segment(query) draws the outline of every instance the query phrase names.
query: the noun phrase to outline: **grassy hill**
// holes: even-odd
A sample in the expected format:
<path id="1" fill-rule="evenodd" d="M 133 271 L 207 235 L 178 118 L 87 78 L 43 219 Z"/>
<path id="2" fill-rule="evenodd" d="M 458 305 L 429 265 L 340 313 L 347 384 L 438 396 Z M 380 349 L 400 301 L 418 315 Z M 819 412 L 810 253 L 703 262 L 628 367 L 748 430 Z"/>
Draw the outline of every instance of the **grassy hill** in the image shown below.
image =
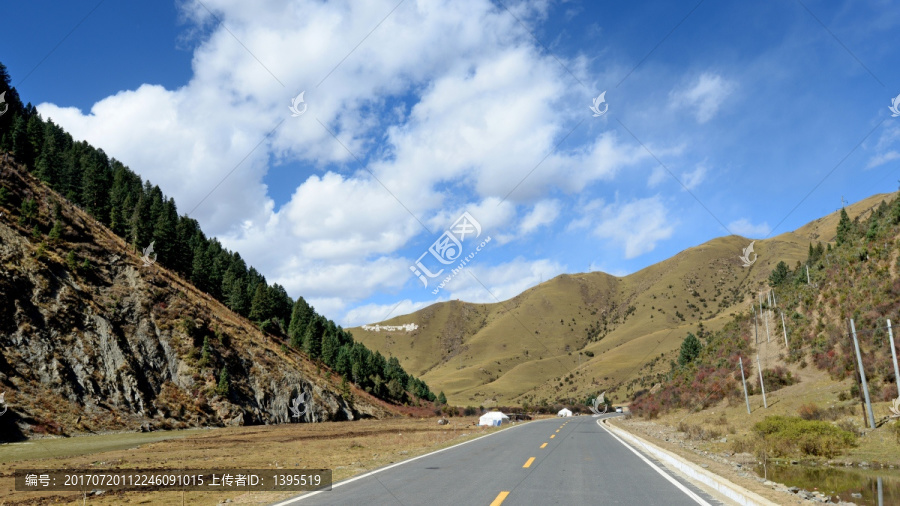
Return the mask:
<path id="1" fill-rule="evenodd" d="M 668 259 L 627 276 L 617 277 L 599 272 L 559 276 L 498 304 L 472 304 L 456 301 L 435 304 L 411 314 L 380 322 L 383 326 L 416 323 L 420 328 L 410 332 L 376 332 L 359 328 L 350 329 L 355 339 L 388 356 L 397 356 L 404 368 L 426 380 L 435 392 L 443 390 L 451 404 L 482 406 L 582 400 L 608 390 L 620 402 L 656 372 L 668 368 L 687 332 L 703 333 L 721 329 L 734 315 L 749 308 L 749 304 L 765 286 L 770 272 L 781 260 L 792 266 L 806 259 L 810 242 L 833 242 L 840 213 L 832 213 L 796 230 L 753 244 L 759 259 L 746 269 L 739 257 L 751 240 L 737 236 L 720 237 L 681 252 Z M 883 199 L 893 200 L 893 195 L 876 195 L 847 207 L 850 217 L 867 216 Z"/>
<path id="2" fill-rule="evenodd" d="M 885 201 L 852 219 L 848 215 L 826 221 L 822 227 L 835 227 L 835 241 L 809 249 L 802 263 L 778 265 L 768 281 L 780 296 L 774 304 L 765 299 L 755 314 L 765 316 L 756 321 L 748 309 L 737 315 L 721 330 L 704 335 L 705 346 L 692 358 L 665 372 L 641 378 L 653 388 L 637 390 L 631 412 L 648 419 L 658 418 L 706 444 L 705 450 L 755 453 L 759 457 L 841 458 L 847 461 L 863 461 L 897 465 L 900 446 L 900 422 L 889 423 L 892 403 L 898 395 L 887 322 L 900 320 L 900 200 Z M 749 407 L 745 401 L 739 374 L 742 360 L 750 387 Z M 868 416 L 863 393 L 866 386 L 871 400 L 873 417 Z M 765 379 L 765 397 L 758 380 L 759 373 Z M 858 372 L 860 363 L 866 378 L 865 386 Z M 861 356 L 857 359 L 854 331 Z M 729 444 L 718 440 L 725 434 Z"/>

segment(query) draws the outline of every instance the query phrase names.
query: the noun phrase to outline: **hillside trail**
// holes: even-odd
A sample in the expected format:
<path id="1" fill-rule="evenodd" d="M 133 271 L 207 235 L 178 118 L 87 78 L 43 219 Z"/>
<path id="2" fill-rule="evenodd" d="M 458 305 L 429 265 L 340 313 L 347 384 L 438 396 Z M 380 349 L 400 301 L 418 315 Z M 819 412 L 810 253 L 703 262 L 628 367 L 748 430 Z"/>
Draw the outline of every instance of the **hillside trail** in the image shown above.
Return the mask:
<path id="1" fill-rule="evenodd" d="M 761 316 L 758 312 L 758 330 L 754 328 L 754 342 L 758 352 L 757 357 L 763 369 L 774 367 L 778 365 L 787 366 L 785 359 L 788 348 L 785 343 L 785 329 L 782 325 L 782 321 L 778 307 L 763 309 Z"/>

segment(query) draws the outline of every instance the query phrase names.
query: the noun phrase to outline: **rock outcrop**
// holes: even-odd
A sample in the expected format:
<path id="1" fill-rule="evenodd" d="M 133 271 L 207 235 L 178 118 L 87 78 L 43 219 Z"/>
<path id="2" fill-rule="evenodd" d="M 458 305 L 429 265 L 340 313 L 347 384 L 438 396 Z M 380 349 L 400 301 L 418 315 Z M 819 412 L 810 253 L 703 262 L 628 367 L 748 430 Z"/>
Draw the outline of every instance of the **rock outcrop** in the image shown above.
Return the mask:
<path id="1" fill-rule="evenodd" d="M 262 333 L 251 323 L 158 265 L 145 266 L 138 255 L 106 228 L 25 173 L 9 164 L 0 167 L 0 186 L 7 189 L 0 212 L 0 392 L 4 392 L 8 412 L 0 417 L 0 442 L 42 433 L 61 434 L 123 429 L 148 430 L 202 426 L 315 422 L 390 415 L 380 402 L 360 391 L 342 392 L 337 379 L 276 338 Z M 37 202 L 36 216 L 22 220 L 17 212 L 26 198 Z M 306 391 L 302 417 L 292 417 L 291 400 Z M 57 220 L 63 224 L 59 239 L 46 234 Z"/>

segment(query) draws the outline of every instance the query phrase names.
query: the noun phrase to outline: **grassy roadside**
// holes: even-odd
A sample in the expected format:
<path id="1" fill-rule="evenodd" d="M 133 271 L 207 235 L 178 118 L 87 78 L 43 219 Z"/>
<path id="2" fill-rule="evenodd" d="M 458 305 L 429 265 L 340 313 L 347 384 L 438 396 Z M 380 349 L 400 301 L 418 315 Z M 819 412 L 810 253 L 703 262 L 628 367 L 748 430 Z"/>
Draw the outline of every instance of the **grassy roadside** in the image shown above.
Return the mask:
<path id="1" fill-rule="evenodd" d="M 830 462 L 837 465 L 853 465 L 861 462 L 900 467 L 900 442 L 888 424 L 874 430 L 866 427 L 861 405 L 856 400 L 836 401 L 840 393 L 849 390 L 852 380 L 833 381 L 826 372 L 811 367 L 803 368 L 792 365 L 788 367 L 799 382 L 766 394 L 768 407 L 764 409 L 762 395 L 750 395 L 751 411 L 749 415 L 742 395 L 739 399 L 726 399 L 703 410 L 676 409 L 659 415 L 655 422 L 686 434 L 688 440 L 703 451 L 711 452 L 752 453 L 758 458 L 752 446 L 739 444 L 751 439 L 756 424 L 772 416 L 798 417 L 814 404 L 822 412 L 833 415 L 823 419 L 836 426 L 844 428 L 858 435 L 854 445 L 831 457 L 816 457 L 798 454 L 785 456 L 784 460 L 812 460 L 822 463 Z M 889 414 L 890 402 L 874 402 L 873 409 L 876 419 L 880 420 Z M 771 352 L 770 360 L 775 361 L 775 349 L 770 351 L 764 348 L 763 358 Z M 772 451 L 766 458 L 773 459 Z"/>
<path id="2" fill-rule="evenodd" d="M 807 504 L 817 504 L 792 494 L 768 486 L 756 478 L 752 470 L 752 462 L 744 462 L 738 467 L 719 456 L 680 441 L 675 430 L 660 423 L 641 420 L 634 418 L 630 419 L 618 418 L 610 420 L 611 424 L 632 434 L 648 441 L 744 488 L 778 504 L 784 505 Z"/>
<path id="3" fill-rule="evenodd" d="M 323 468 L 332 469 L 335 482 L 396 462 L 482 436 L 503 429 L 475 427 L 477 417 L 452 418 L 449 425 L 439 426 L 435 418 L 370 420 L 321 424 L 297 424 L 214 429 L 195 431 L 175 431 L 155 436 L 169 438 L 164 440 L 141 440 L 142 433 L 46 440 L 27 446 L 35 449 L 7 451 L 13 444 L 0 447 L 3 460 L 0 464 L 0 504 L 82 504 L 81 494 L 68 492 L 28 493 L 14 491 L 12 472 L 17 468 L 99 469 L 110 468 L 226 468 L 233 467 L 266 469 L 270 468 L 303 469 Z M 110 492 L 88 498 L 87 503 L 100 505 L 142 504 L 165 505 L 198 504 L 215 505 L 227 501 L 243 504 L 267 504 L 299 494 L 264 492 L 239 493 L 203 492 Z M 39 447 L 53 444 L 56 457 L 47 458 L 47 450 Z M 84 453 L 93 445 L 95 451 Z"/>
<path id="4" fill-rule="evenodd" d="M 791 365 L 791 370 L 800 382 L 767 394 L 768 409 L 764 407 L 761 394 L 750 395 L 751 414 L 748 414 L 744 399 L 725 399 L 702 410 L 675 409 L 661 414 L 652 421 L 643 418 L 617 419 L 613 423 L 622 428 L 779 504 L 811 504 L 796 495 L 786 493 L 773 483 L 760 479 L 754 470 L 764 460 L 769 464 L 787 463 L 799 461 L 820 469 L 849 467 L 854 469 L 893 474 L 900 465 L 900 443 L 887 425 L 874 430 L 866 428 L 858 400 L 837 402 L 838 393 L 849 390 L 852 380 L 834 381 L 826 372 L 811 367 L 803 368 Z M 835 413 L 835 418 L 822 418 L 826 423 L 848 428 L 859 435 L 854 445 L 831 457 L 821 456 L 817 457 L 796 455 L 774 458 L 771 451 L 767 454 L 760 453 L 751 445 L 744 444 L 745 440 L 752 439 L 755 425 L 771 416 L 799 416 L 809 405 L 816 405 L 824 412 Z M 875 418 L 880 419 L 888 413 L 888 402 L 874 404 Z"/>

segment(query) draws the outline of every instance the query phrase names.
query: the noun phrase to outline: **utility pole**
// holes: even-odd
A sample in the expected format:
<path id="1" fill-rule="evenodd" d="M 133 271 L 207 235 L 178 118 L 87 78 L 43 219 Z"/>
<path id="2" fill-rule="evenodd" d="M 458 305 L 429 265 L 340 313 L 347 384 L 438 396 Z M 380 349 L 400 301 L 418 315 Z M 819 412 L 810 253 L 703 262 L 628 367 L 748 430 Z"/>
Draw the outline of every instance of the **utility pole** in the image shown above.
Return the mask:
<path id="1" fill-rule="evenodd" d="M 760 385 L 763 398 L 764 402 L 764 408 L 768 409 L 767 408 L 767 404 L 765 391 L 764 386 L 763 377 L 759 358 L 759 354 L 757 354 L 757 361 L 760 381 Z"/>
<path id="2" fill-rule="evenodd" d="M 752 307 L 753 310 L 753 314 L 755 330 L 755 340 L 757 345 L 759 344 L 758 331 L 757 319 L 755 310 L 755 306 Z"/>
<path id="3" fill-rule="evenodd" d="M 742 357 L 739 357 L 739 362 L 741 375 L 746 404 L 748 414 L 752 413 L 751 412 L 748 394 L 747 387 L 742 364 Z"/>
<path id="4" fill-rule="evenodd" d="M 807 282 L 808 286 L 810 284 L 810 280 L 808 264 L 806 266 Z"/>
<path id="5" fill-rule="evenodd" d="M 781 317 L 783 328 L 784 337 L 786 348 L 789 352 L 789 348 L 788 339 L 786 334 L 786 330 L 784 316 L 782 311 L 781 313 Z"/>
<path id="6" fill-rule="evenodd" d="M 871 404 L 865 373 L 862 362 L 860 349 L 855 328 L 854 320 L 850 319 L 851 330 L 856 354 L 863 391 L 871 428 L 875 430 L 875 420 Z"/>
<path id="7" fill-rule="evenodd" d="M 766 315 L 765 314 L 764 318 L 766 329 L 767 339 L 767 343 L 770 342 L 770 337 L 768 323 L 768 316 Z"/>
<path id="8" fill-rule="evenodd" d="M 891 326 L 891 322 L 888 318 L 887 322 L 887 326 L 892 356 L 895 375 L 895 383 L 898 389 L 898 397 L 900 397 L 900 369 L 898 369 L 898 362 L 897 358 L 895 344 Z"/>
<path id="9" fill-rule="evenodd" d="M 755 335 L 755 336 L 756 338 L 756 343 L 759 344 L 758 321 L 758 316 L 762 316 L 754 314 Z"/>

